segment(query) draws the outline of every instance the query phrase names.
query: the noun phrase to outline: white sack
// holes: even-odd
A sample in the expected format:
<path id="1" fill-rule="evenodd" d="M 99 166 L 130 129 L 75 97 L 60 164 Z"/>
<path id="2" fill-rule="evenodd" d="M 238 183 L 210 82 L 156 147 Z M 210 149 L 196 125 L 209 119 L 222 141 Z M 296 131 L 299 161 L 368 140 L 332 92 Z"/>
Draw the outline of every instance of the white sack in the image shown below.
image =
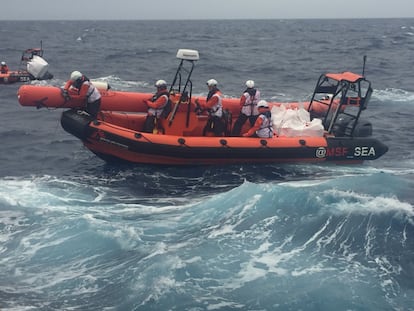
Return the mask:
<path id="1" fill-rule="evenodd" d="M 41 79 L 48 71 L 49 64 L 41 57 L 37 55 L 33 55 L 32 59 L 28 61 L 27 66 L 27 71 L 31 74 L 37 79 Z"/>
<path id="2" fill-rule="evenodd" d="M 274 132 L 279 136 L 292 137 L 304 136 L 311 137 L 319 137 L 323 136 L 324 132 L 324 128 L 320 119 L 314 119 L 310 122 L 310 115 L 308 111 L 304 108 L 294 109 L 288 109 L 283 105 L 277 106 L 272 107 L 272 120 Z"/>

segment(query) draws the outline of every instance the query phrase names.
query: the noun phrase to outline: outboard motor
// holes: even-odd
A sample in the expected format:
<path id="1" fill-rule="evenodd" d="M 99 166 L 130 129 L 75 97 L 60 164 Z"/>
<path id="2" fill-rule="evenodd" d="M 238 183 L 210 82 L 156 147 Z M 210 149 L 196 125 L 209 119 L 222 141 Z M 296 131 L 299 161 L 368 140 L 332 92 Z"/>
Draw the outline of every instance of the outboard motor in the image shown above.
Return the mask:
<path id="1" fill-rule="evenodd" d="M 34 78 L 35 79 L 41 80 L 50 79 L 54 76 L 48 72 L 49 64 L 41 57 L 37 55 L 33 55 L 31 59 L 27 62 L 27 70 Z"/>
<path id="2" fill-rule="evenodd" d="M 355 117 L 343 114 L 340 114 L 337 119 L 333 128 L 333 132 L 336 137 L 341 137 L 350 136 L 350 133 Z M 353 137 L 367 137 L 372 136 L 372 124 L 368 121 L 361 119 L 359 119 L 357 123 L 353 132 Z"/>
<path id="3" fill-rule="evenodd" d="M 70 109 L 62 113 L 61 120 L 61 125 L 65 131 L 69 133 L 82 140 L 85 140 L 88 136 L 90 132 L 89 124 L 91 121 L 91 117 L 82 111 L 75 109 Z"/>

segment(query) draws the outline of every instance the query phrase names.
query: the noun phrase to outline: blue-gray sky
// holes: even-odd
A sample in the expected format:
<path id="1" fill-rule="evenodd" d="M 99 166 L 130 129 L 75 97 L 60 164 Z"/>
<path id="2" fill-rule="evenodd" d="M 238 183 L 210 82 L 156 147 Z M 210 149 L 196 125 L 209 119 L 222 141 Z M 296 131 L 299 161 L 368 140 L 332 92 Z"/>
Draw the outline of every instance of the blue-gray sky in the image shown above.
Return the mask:
<path id="1" fill-rule="evenodd" d="M 135 20 L 152 19 L 243 19 L 247 18 L 262 19 L 323 18 L 379 18 L 414 17 L 414 0 L 348 0 L 344 1 L 336 0 L 209 0 L 205 1 L 195 0 L 71 0 L 67 1 L 61 0 L 2 0 L 2 13 L 0 19 L 22 20 L 91 19 L 131 19 Z"/>

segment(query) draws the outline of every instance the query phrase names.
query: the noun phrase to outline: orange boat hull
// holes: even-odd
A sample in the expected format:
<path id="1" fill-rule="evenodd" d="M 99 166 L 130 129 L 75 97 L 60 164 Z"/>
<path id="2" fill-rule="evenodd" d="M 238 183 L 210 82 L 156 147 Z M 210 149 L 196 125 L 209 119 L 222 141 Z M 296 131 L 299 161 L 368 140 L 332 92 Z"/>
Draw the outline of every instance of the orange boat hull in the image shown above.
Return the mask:
<path id="1" fill-rule="evenodd" d="M 339 163 L 360 163 L 366 160 L 373 160 L 379 158 L 389 149 L 376 139 L 367 138 L 303 137 L 278 137 L 265 139 L 259 138 L 229 137 L 211 137 L 197 136 L 193 134 L 201 130 L 201 121 L 191 120 L 190 123 L 195 122 L 191 127 L 191 136 L 169 134 L 164 135 L 144 133 L 128 127 L 132 124 L 139 125 L 146 115 L 117 114 L 112 113 L 104 116 L 104 121 L 96 121 L 92 122 L 86 117 L 72 110 L 63 113 L 61 122 L 64 129 L 81 140 L 87 148 L 106 161 L 124 161 L 136 163 L 175 165 L 241 164 L 246 163 L 312 163 L 325 161 Z"/>
<path id="2" fill-rule="evenodd" d="M 18 82 L 27 82 L 33 79 L 33 77 L 26 71 L 10 71 L 7 73 L 0 73 L 0 84 L 10 84 Z"/>

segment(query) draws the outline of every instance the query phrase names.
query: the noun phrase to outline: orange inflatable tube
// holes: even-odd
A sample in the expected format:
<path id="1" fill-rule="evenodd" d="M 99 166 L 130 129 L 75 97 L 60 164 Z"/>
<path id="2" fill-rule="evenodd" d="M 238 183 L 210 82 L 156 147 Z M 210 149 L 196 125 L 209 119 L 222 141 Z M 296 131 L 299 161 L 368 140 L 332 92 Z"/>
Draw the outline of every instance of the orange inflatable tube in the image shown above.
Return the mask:
<path id="1" fill-rule="evenodd" d="M 30 106 L 40 108 L 80 108 L 84 107 L 84 99 L 80 98 L 76 91 L 69 90 L 69 99 L 64 97 L 60 87 L 52 86 L 28 85 L 24 85 L 19 88 L 17 95 L 19 103 L 23 106 Z M 101 110 L 114 111 L 141 112 L 147 112 L 148 108 L 144 101 L 152 98 L 153 94 L 146 93 L 106 90 L 100 90 L 102 98 L 101 101 Z M 240 113 L 239 98 L 223 98 L 223 108 L 229 110 L 235 117 Z M 292 109 L 298 108 L 300 104 L 296 102 L 292 103 L 283 103 L 286 107 Z M 170 97 L 172 101 L 173 105 L 179 101 L 179 94 L 175 94 Z M 205 102 L 205 97 L 192 96 L 192 106 L 195 99 Z M 326 109 L 326 106 L 317 107 L 313 104 L 313 110 L 317 111 Z M 269 103 L 272 106 L 280 106 L 282 103 Z M 309 102 L 302 103 L 305 109 L 309 106 Z"/>
<path id="2" fill-rule="evenodd" d="M 85 106 L 84 99 L 79 98 L 77 92 L 69 90 L 70 99 L 66 99 L 62 94 L 62 89 L 58 87 L 52 86 L 23 85 L 19 89 L 17 94 L 19 103 L 23 106 L 30 106 L 40 108 L 44 107 L 49 108 L 77 108 Z M 146 111 L 147 107 L 143 100 L 151 98 L 153 94 L 147 93 L 138 93 L 104 90 L 100 90 L 102 98 L 101 107 L 102 110 L 124 111 Z"/>

